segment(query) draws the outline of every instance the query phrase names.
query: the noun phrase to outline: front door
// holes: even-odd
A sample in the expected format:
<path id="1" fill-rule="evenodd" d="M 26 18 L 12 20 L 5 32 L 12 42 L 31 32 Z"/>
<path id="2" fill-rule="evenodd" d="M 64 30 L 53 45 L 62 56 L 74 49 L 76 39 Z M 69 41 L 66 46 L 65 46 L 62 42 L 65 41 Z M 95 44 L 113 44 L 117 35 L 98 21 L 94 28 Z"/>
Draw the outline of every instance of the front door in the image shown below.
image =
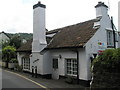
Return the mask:
<path id="1" fill-rule="evenodd" d="M 55 79 L 59 79 L 59 75 L 58 62 L 58 58 L 53 58 L 52 63 L 53 61 L 52 65 L 53 63 L 52 68 L 53 66 L 53 71 L 52 78 Z"/>

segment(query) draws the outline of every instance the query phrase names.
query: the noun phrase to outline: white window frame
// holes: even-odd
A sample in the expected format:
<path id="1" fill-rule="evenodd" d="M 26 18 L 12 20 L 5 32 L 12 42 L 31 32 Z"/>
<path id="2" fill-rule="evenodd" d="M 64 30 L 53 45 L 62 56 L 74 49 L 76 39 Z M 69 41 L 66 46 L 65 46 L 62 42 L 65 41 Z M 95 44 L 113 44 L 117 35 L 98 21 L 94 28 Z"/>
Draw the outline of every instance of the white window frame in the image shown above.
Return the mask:
<path id="1" fill-rule="evenodd" d="M 66 74 L 70 76 L 77 76 L 77 59 L 75 58 L 66 58 Z"/>
<path id="2" fill-rule="evenodd" d="M 30 69 L 30 59 L 28 58 L 24 58 L 23 56 L 22 60 L 23 58 L 23 69 L 31 70 Z"/>

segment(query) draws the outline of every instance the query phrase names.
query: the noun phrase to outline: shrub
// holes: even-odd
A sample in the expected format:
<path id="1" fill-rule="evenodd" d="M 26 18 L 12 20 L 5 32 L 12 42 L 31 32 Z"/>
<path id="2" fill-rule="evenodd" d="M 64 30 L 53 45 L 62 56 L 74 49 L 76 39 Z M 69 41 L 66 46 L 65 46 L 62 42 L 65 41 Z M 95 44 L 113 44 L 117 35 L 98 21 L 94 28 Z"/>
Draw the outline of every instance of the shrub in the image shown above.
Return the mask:
<path id="1" fill-rule="evenodd" d="M 103 52 L 103 54 L 99 55 L 95 60 L 94 59 L 92 64 L 93 70 L 92 68 L 93 76 L 93 82 L 91 86 L 92 87 L 100 88 L 101 87 L 107 88 L 109 87 L 113 88 L 111 87 L 120 87 L 120 76 L 119 78 L 120 74 L 120 48 L 118 49 L 108 49 Z"/>
<path id="2" fill-rule="evenodd" d="M 13 58 L 8 62 L 13 63 L 18 63 L 18 60 L 15 58 Z"/>
<path id="3" fill-rule="evenodd" d="M 23 68 L 22 69 L 22 64 L 20 67 L 17 63 L 15 66 L 15 70 L 21 72 Z"/>

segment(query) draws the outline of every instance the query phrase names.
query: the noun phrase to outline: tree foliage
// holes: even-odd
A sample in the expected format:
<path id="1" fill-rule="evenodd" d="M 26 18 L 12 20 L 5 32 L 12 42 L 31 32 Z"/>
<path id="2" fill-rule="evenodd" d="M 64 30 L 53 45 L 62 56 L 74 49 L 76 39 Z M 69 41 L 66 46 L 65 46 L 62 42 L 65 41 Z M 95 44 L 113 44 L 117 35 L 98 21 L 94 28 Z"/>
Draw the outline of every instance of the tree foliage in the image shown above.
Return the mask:
<path id="1" fill-rule="evenodd" d="M 22 41 L 20 36 L 17 35 L 13 37 L 6 41 L 2 43 L 2 46 L 3 48 L 7 46 L 13 46 L 17 49 L 22 45 Z"/>
<path id="2" fill-rule="evenodd" d="M 17 50 L 20 46 L 21 46 L 22 42 L 21 38 L 19 37 L 21 36 L 15 36 L 11 38 L 10 41 L 9 45 L 12 46 L 16 47 Z"/>
<path id="3" fill-rule="evenodd" d="M 118 49 L 108 49 L 104 51 L 102 55 L 98 56 L 93 62 L 94 67 L 96 67 L 97 67 L 97 69 L 95 68 L 94 68 L 93 73 L 94 71 L 95 73 L 98 68 L 99 70 L 104 71 L 102 70 L 109 72 L 119 72 L 120 71 L 119 68 L 120 70 L 119 64 L 120 66 L 120 48 Z"/>
<path id="4" fill-rule="evenodd" d="M 16 58 L 16 52 L 14 51 L 16 51 L 15 47 L 11 46 L 7 46 L 3 48 L 2 51 L 2 57 L 4 61 L 9 62 L 12 58 Z"/>

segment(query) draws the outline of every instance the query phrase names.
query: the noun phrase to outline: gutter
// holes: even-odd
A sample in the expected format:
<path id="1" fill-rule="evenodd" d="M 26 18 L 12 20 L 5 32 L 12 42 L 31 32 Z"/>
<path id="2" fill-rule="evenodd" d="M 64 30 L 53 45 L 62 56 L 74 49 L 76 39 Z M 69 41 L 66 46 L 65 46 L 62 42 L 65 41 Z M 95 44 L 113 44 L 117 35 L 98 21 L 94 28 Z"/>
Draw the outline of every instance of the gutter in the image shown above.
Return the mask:
<path id="1" fill-rule="evenodd" d="M 111 17 L 111 24 L 113 31 L 113 36 L 114 48 L 116 48 L 116 42 L 115 37 L 115 33 L 113 21 L 113 17 Z"/>
<path id="2" fill-rule="evenodd" d="M 79 52 L 76 48 L 77 58 L 77 84 L 79 84 Z"/>

